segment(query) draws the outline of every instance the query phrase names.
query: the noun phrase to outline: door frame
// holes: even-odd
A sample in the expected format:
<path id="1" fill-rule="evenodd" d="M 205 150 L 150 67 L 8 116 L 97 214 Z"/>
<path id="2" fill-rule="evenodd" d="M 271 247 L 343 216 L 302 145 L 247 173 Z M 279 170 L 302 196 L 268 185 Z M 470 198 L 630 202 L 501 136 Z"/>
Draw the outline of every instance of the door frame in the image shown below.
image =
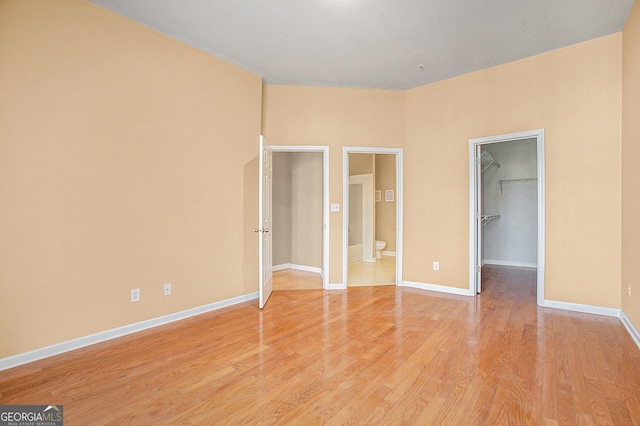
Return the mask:
<path id="1" fill-rule="evenodd" d="M 478 222 L 476 216 L 475 205 L 482 201 L 477 199 L 478 193 L 476 189 L 479 183 L 476 171 L 476 149 L 481 145 L 527 139 L 536 139 L 537 151 L 537 207 L 538 211 L 537 238 L 537 305 L 544 306 L 545 251 L 546 226 L 545 213 L 545 175 L 544 152 L 544 128 L 528 131 L 470 139 L 469 144 L 469 223 L 469 292 L 472 296 L 477 294 L 476 275 L 478 248 Z"/>
<path id="2" fill-rule="evenodd" d="M 396 286 L 402 286 L 402 259 L 403 237 L 403 148 L 356 147 L 343 147 L 343 212 L 342 216 L 343 220 L 343 238 L 342 269 L 343 283 L 342 288 L 347 288 L 348 284 L 348 255 L 349 197 L 349 153 L 375 154 L 395 154 L 396 158 L 396 282 Z"/>
<path id="3" fill-rule="evenodd" d="M 307 146 L 271 145 L 272 152 L 292 152 L 323 153 L 323 165 L 323 249 L 322 272 L 323 289 L 328 291 L 329 287 L 329 209 L 329 146 Z"/>

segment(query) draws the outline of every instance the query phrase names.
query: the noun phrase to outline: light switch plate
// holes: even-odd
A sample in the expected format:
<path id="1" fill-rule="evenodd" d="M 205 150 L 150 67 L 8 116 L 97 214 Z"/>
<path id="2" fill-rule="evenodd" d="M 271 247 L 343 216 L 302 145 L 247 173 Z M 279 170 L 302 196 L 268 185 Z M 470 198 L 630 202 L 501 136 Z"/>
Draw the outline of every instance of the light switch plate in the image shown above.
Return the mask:
<path id="1" fill-rule="evenodd" d="M 331 212 L 339 212 L 340 210 L 340 204 L 338 203 L 332 203 L 331 206 Z"/>

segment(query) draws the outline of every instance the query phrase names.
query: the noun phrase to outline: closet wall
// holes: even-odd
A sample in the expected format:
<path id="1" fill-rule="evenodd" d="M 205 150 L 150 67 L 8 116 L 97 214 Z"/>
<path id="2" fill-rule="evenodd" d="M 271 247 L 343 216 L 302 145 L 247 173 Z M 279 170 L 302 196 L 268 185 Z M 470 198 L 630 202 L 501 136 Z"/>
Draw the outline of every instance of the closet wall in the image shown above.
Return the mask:
<path id="1" fill-rule="evenodd" d="M 322 153 L 303 153 L 273 152 L 273 266 L 288 265 L 322 269 L 323 237 L 323 174 Z"/>
<path id="2" fill-rule="evenodd" d="M 537 267 L 537 179 L 536 140 L 526 140 L 489 144 L 482 147 L 495 159 L 497 164 L 487 167 L 482 176 L 483 191 L 482 198 L 482 212 L 486 215 L 500 215 L 500 218 L 492 220 L 483 225 L 483 263 L 513 266 Z"/>

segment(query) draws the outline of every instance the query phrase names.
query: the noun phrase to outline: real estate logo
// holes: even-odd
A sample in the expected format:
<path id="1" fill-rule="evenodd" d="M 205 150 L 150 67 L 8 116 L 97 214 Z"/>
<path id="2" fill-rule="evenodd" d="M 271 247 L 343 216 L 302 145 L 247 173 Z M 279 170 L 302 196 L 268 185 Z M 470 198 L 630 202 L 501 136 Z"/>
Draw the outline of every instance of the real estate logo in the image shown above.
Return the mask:
<path id="1" fill-rule="evenodd" d="M 63 426 L 63 405 L 0 405 L 0 426 Z"/>

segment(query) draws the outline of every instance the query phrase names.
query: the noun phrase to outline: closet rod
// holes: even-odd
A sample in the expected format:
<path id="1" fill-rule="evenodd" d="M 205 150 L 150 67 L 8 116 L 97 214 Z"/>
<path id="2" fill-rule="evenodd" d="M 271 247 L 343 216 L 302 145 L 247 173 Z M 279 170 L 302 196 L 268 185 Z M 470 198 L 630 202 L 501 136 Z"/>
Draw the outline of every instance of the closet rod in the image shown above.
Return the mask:
<path id="1" fill-rule="evenodd" d="M 537 178 L 525 178 L 521 179 L 513 179 L 501 180 L 499 181 L 501 193 L 502 196 L 503 194 L 503 183 L 520 182 L 526 182 L 537 181 Z"/>

